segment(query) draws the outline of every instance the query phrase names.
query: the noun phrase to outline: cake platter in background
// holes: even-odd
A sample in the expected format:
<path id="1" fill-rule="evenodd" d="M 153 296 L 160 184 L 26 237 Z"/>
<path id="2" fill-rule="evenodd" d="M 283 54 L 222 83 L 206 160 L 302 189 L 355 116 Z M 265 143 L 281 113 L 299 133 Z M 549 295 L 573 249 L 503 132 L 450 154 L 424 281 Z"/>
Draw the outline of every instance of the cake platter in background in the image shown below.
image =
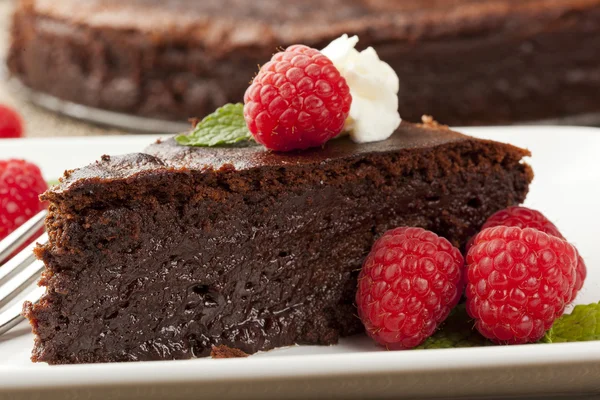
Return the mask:
<path id="1" fill-rule="evenodd" d="M 18 97 L 35 105 L 64 116 L 106 127 L 113 127 L 127 132 L 136 133 L 175 133 L 189 130 L 191 125 L 189 122 L 147 117 L 137 115 L 97 108 L 75 103 L 41 92 L 30 89 L 24 85 L 17 79 L 12 78 L 8 83 L 12 90 Z M 568 117 L 556 118 L 551 118 L 543 120 L 522 122 L 522 125 L 553 125 L 576 126 L 600 126 L 600 113 L 587 113 Z"/>
<path id="2" fill-rule="evenodd" d="M 133 0 L 125 3 L 112 0 L 94 0 L 81 3 L 74 0 L 22 0 L 17 3 L 12 30 L 12 42 L 7 60 L 9 71 L 24 93 L 38 104 L 67 115 L 100 123 L 145 131 L 177 131 L 189 125 L 184 122 L 190 117 L 202 116 L 228 101 L 239 102 L 259 63 L 269 58 L 277 46 L 302 43 L 319 48 L 343 33 L 360 34 L 360 47 L 374 46 L 381 57 L 393 66 L 400 78 L 400 109 L 405 120 L 417 121 L 425 111 L 449 125 L 477 125 L 535 121 L 595 124 L 600 121 L 596 113 L 600 99 L 600 58 L 595 50 L 600 43 L 600 0 L 492 0 L 485 2 L 469 0 L 431 0 L 420 2 L 380 0 L 313 0 L 287 4 L 266 0 L 250 2 L 235 0 L 207 1 L 175 0 L 170 2 Z"/>
<path id="3" fill-rule="evenodd" d="M 24 85 L 17 78 L 13 78 L 8 81 L 9 88 L 21 99 L 27 101 L 35 105 L 56 113 L 62 115 L 102 126 L 118 128 L 126 131 L 142 133 L 173 133 L 189 130 L 191 124 L 184 121 L 179 121 L 147 117 L 104 109 L 96 108 L 61 99 L 43 92 L 33 90 Z M 600 115 L 597 120 L 600 121 Z"/>

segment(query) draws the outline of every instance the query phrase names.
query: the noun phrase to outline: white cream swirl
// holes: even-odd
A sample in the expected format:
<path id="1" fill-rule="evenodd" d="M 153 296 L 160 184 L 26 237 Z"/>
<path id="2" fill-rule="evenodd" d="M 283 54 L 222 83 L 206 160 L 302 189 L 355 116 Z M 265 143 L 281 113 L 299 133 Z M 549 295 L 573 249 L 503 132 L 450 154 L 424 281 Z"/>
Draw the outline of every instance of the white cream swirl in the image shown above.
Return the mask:
<path id="1" fill-rule="evenodd" d="M 346 80 L 352 96 L 352 102 L 350 112 L 344 128 L 349 134 L 353 141 L 360 143 L 379 141 L 387 139 L 400 126 L 401 119 L 398 109 L 398 103 L 399 79 L 394 70 L 385 62 L 380 60 L 375 50 L 371 46 L 359 53 L 355 48 L 359 40 L 357 36 L 349 37 L 345 34 L 329 43 L 321 52 L 330 59 Z"/>

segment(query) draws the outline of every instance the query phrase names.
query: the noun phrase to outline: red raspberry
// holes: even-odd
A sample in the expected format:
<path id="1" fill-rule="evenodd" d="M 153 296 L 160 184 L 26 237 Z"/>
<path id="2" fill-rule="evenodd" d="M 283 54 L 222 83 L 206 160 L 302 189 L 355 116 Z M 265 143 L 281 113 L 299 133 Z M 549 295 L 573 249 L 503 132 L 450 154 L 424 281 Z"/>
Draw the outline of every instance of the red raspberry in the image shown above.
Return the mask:
<path id="1" fill-rule="evenodd" d="M 35 165 L 22 160 L 10 160 L 6 161 L 0 161 L 0 240 L 4 238 L 19 226 L 44 208 L 45 205 L 39 201 L 38 196 L 45 191 L 48 187 L 46 182 L 43 178 L 40 169 Z"/>
<path id="2" fill-rule="evenodd" d="M 529 208 L 518 206 L 514 206 L 497 212 L 488 218 L 482 227 L 481 230 L 491 227 L 500 226 L 513 226 L 521 228 L 533 228 L 541 231 L 547 234 L 558 237 L 563 238 L 557 227 L 540 212 Z"/>
<path id="3" fill-rule="evenodd" d="M 578 259 L 576 269 L 576 276 L 575 285 L 571 299 L 569 303 L 573 301 L 578 293 L 582 288 L 586 278 L 587 274 L 587 268 L 585 263 L 581 255 L 578 255 Z"/>
<path id="4" fill-rule="evenodd" d="M 6 106 L 0 105 L 0 138 L 18 138 L 22 136 L 23 128 L 21 119 L 17 113 L 12 109 Z"/>
<path id="5" fill-rule="evenodd" d="M 352 100 L 348 85 L 331 61 L 318 50 L 301 45 L 294 45 L 281 52 L 275 54 L 270 61 L 263 66 L 244 95 L 244 116 L 248 127 L 257 142 L 272 150 L 285 151 L 320 146 L 340 133 L 348 116 Z"/>
<path id="6" fill-rule="evenodd" d="M 538 341 L 562 313 L 572 294 L 576 279 L 575 267 L 577 260 L 577 252 L 574 247 L 564 240 L 531 228 L 524 228 L 499 226 L 483 230 L 475 238 L 473 245 L 467 255 L 467 286 L 466 290 L 467 310 L 470 316 L 475 319 L 475 326 L 482 335 L 498 343 L 517 344 Z"/>
<path id="7" fill-rule="evenodd" d="M 488 218 L 481 230 L 492 227 L 499 226 L 512 226 L 522 228 L 533 228 L 541 231 L 549 235 L 565 239 L 556 226 L 540 212 L 525 207 L 515 206 L 497 212 Z M 582 257 L 578 255 L 577 271 L 575 287 L 570 302 L 574 300 L 577 294 L 582 287 L 587 274 L 587 269 L 584 261 Z"/>
<path id="8" fill-rule="evenodd" d="M 458 302 L 463 292 L 463 276 L 464 260 L 459 250 L 451 245 L 447 240 L 421 228 L 409 228 L 403 227 L 388 231 L 375 243 L 361 270 L 356 298 L 359 315 L 368 333 L 375 341 L 389 349 L 408 349 L 417 346 L 430 336 Z"/>

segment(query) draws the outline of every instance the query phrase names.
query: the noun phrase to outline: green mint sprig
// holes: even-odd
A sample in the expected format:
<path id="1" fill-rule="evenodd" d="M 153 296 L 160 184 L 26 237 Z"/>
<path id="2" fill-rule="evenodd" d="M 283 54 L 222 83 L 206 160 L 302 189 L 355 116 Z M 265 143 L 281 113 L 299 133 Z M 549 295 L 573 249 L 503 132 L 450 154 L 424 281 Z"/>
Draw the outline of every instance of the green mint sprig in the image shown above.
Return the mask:
<path id="1" fill-rule="evenodd" d="M 557 319 L 552 327 L 538 343 L 548 343 L 571 342 L 600 340 L 600 303 L 591 303 L 593 304 L 575 306 L 571 314 L 566 314 Z M 464 305 L 459 305 L 453 310 L 440 329 L 415 349 L 435 349 L 488 346 L 495 345 L 491 341 L 487 340 L 474 329 L 473 322 L 468 315 Z"/>
<path id="2" fill-rule="evenodd" d="M 579 305 L 575 306 L 571 314 L 565 314 L 555 321 L 552 327 L 546 334 L 542 340 L 545 343 L 573 342 L 584 341 L 600 340 L 600 302 L 586 305 Z"/>
<path id="3" fill-rule="evenodd" d="M 200 121 L 190 133 L 177 135 L 174 139 L 181 145 L 201 147 L 209 147 L 225 145 L 230 145 L 241 142 L 252 140 L 252 136 L 246 125 L 243 114 L 243 104 L 239 103 L 235 104 L 227 104 L 217 110 Z"/>

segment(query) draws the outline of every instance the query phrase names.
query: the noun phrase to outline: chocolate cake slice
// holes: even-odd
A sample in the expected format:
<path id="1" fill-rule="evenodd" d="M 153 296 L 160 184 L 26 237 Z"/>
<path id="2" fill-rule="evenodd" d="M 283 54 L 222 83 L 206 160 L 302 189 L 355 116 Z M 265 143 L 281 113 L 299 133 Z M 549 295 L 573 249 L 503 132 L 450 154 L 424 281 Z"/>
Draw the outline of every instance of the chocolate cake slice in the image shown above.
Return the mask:
<path id="1" fill-rule="evenodd" d="M 360 49 L 373 46 L 381 58 L 393 67 L 400 79 L 399 108 L 404 119 L 417 121 L 425 111 L 449 125 L 479 125 L 575 116 L 599 111 L 600 97 L 600 0 L 308 0 L 283 2 L 272 0 L 19 0 L 12 25 L 12 41 L 7 59 L 9 71 L 28 87 L 67 100 L 98 108 L 151 117 L 184 121 L 191 116 L 204 116 L 223 104 L 241 99 L 259 64 L 265 64 L 277 47 L 300 43 L 320 49 L 344 33 L 360 36 Z"/>
<path id="2" fill-rule="evenodd" d="M 257 145 L 232 148 L 192 148 L 177 145 L 173 139 L 151 145 L 144 153 L 115 157 L 105 156 L 94 164 L 65 174 L 62 183 L 42 195 L 51 205 L 46 225 L 50 241 L 36 251 L 46 266 L 42 282 L 48 290 L 39 303 L 24 308 L 36 336 L 32 359 L 53 364 L 178 359 L 208 356 L 213 346 L 225 346 L 250 353 L 293 344 L 335 344 L 339 338 L 362 331 L 353 303 L 358 271 L 374 240 L 385 231 L 396 226 L 420 226 L 431 230 L 462 246 L 492 212 L 524 201 L 533 173 L 521 159 L 530 153 L 511 145 L 472 138 L 435 125 L 415 125 L 404 122 L 387 141 L 357 145 L 346 138 L 332 140 L 321 148 L 293 153 L 272 153 Z"/>

